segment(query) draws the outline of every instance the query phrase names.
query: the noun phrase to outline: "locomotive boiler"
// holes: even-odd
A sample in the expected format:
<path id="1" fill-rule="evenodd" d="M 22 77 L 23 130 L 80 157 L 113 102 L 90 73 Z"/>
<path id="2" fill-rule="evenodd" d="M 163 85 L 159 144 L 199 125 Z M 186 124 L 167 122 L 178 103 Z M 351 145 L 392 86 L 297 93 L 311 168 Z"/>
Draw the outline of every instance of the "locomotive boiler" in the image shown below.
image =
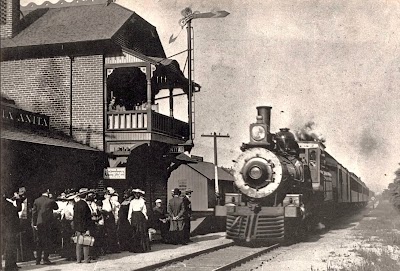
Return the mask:
<path id="1" fill-rule="evenodd" d="M 334 193 L 335 189 L 348 194 L 357 195 L 357 200 L 351 195 L 347 203 L 356 202 L 365 204 L 369 190 L 360 180 L 355 179 L 356 185 L 350 186 L 350 177 L 355 174 L 348 174 L 339 181 L 338 176 L 343 176 L 343 167 L 324 151 L 325 146 L 320 142 L 297 142 L 294 135 L 286 128 L 281 129 L 277 134 L 270 133 L 271 107 L 267 106 L 259 106 L 257 110 L 257 121 L 250 125 L 250 142 L 242 145 L 242 154 L 235 160 L 234 173 L 235 185 L 239 193 L 230 193 L 225 195 L 226 221 L 226 237 L 239 242 L 284 242 L 296 240 L 317 223 L 337 209 L 344 208 L 346 201 L 338 199 L 338 193 Z M 357 191 L 352 191 L 352 187 L 358 187 Z M 326 156 L 333 159 L 325 159 Z M 342 187 L 347 186 L 347 190 Z M 344 183 L 345 178 L 348 182 Z"/>

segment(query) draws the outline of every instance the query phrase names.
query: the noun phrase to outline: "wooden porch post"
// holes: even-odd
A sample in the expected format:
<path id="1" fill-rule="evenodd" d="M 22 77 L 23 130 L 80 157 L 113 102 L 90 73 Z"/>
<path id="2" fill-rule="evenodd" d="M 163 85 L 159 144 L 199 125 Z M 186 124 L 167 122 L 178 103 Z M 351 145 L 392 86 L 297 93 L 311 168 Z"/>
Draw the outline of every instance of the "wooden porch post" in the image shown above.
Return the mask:
<path id="1" fill-rule="evenodd" d="M 173 117 L 173 109 L 174 105 L 173 102 L 174 104 L 173 95 L 173 88 L 170 88 L 169 91 L 169 101 L 170 113 L 170 117 L 174 118 Z"/>
<path id="2" fill-rule="evenodd" d="M 148 63 L 146 65 L 146 71 L 147 89 L 147 109 L 146 107 L 147 115 L 147 131 L 151 132 L 152 127 L 151 116 L 152 111 L 151 98 L 152 97 L 151 92 L 151 78 L 152 76 L 151 65 L 152 64 Z"/>

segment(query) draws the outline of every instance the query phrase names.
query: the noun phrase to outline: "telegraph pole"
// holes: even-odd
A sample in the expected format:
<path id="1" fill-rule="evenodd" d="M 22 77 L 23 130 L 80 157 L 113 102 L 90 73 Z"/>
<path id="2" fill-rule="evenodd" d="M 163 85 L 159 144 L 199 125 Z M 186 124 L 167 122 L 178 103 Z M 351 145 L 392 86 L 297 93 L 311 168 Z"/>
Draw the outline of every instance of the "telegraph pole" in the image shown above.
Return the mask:
<path id="1" fill-rule="evenodd" d="M 217 152 L 217 138 L 228 138 L 230 137 L 229 134 L 225 135 L 221 135 L 219 132 L 218 136 L 215 131 L 213 134 L 207 135 L 202 134 L 201 137 L 212 137 L 214 140 L 214 161 L 215 179 L 215 192 L 217 199 L 217 205 L 219 205 L 220 201 L 219 189 L 218 176 L 218 171 Z"/>

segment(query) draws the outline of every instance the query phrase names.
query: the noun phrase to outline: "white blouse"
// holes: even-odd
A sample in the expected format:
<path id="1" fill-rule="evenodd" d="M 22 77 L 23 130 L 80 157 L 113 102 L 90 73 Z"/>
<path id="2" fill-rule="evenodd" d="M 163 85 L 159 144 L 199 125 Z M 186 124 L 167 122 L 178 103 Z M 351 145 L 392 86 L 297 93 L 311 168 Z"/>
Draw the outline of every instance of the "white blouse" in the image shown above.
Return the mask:
<path id="1" fill-rule="evenodd" d="M 132 212 L 135 211 L 141 211 L 144 215 L 146 219 L 148 219 L 146 205 L 145 206 L 145 201 L 141 198 L 137 199 L 132 199 L 129 206 L 128 217 L 128 221 L 131 222 Z"/>

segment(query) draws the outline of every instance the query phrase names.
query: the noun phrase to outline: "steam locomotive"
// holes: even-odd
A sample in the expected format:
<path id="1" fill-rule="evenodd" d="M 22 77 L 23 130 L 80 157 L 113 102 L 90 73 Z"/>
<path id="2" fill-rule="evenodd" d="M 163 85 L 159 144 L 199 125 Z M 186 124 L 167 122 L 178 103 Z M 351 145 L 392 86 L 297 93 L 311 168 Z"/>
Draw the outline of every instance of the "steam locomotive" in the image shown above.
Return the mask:
<path id="1" fill-rule="evenodd" d="M 326 223 L 350 208 L 365 206 L 369 199 L 369 189 L 356 175 L 350 172 L 325 151 L 325 145 L 318 141 L 297 141 L 292 133 L 286 127 L 275 134 L 270 133 L 271 106 L 259 106 L 257 110 L 257 122 L 250 125 L 250 142 L 241 146 L 242 153 L 236 161 L 234 169 L 235 185 L 239 193 L 226 193 L 225 198 L 226 224 L 226 237 L 241 242 L 284 242 L 297 239 L 321 222 Z"/>

